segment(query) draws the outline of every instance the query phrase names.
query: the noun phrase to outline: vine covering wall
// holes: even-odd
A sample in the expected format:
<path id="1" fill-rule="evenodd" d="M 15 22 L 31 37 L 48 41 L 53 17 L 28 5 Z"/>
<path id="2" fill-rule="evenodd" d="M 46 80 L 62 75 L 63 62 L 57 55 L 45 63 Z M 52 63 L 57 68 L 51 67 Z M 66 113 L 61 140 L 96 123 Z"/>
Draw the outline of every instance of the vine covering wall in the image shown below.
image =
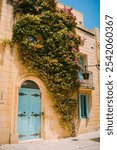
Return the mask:
<path id="1" fill-rule="evenodd" d="M 76 105 L 76 101 L 73 97 L 73 91 L 79 87 L 78 76 L 78 70 L 81 69 L 80 65 L 78 64 L 79 50 L 79 46 L 83 45 L 83 41 L 80 36 L 76 34 L 76 21 L 75 23 L 76 17 L 72 13 L 72 9 L 70 8 L 58 9 L 56 5 L 56 0 L 9 0 L 14 8 L 14 16 L 18 13 L 21 15 L 20 19 L 14 24 L 13 29 L 13 43 L 17 43 L 20 56 L 22 62 L 31 72 L 35 72 L 43 81 L 46 85 L 49 91 L 54 97 L 54 105 L 56 110 L 60 115 L 60 124 L 65 128 L 71 131 L 71 135 L 74 136 L 75 134 L 74 117 Z"/>

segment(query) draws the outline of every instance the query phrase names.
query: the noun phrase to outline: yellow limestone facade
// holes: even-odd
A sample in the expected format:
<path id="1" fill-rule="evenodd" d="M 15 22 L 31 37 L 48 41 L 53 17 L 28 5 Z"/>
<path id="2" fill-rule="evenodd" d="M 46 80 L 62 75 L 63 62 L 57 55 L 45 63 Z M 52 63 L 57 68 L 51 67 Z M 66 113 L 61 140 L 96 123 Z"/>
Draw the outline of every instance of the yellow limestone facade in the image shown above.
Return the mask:
<path id="1" fill-rule="evenodd" d="M 41 98 L 42 102 L 42 112 L 45 114 L 41 118 L 41 139 L 53 139 L 66 137 L 70 136 L 69 132 L 65 131 L 59 124 L 59 116 L 54 110 L 52 101 L 52 97 L 49 95 L 45 85 L 34 73 L 30 73 L 20 62 L 20 60 L 16 45 L 12 50 L 8 44 L 4 49 L 0 44 L 0 144 L 9 143 L 19 143 L 18 137 L 18 133 L 17 129 L 18 123 L 18 96 L 19 90 L 22 84 L 27 80 L 31 80 L 35 82 L 39 86 L 42 96 Z M 78 112 L 76 118 L 76 130 L 77 134 L 95 131 L 99 129 L 100 119 L 100 115 L 99 117 L 100 111 L 100 93 L 99 88 L 100 78 L 99 70 L 95 67 L 86 68 L 92 72 L 92 76 L 91 81 L 85 81 L 88 83 L 82 85 L 74 94 L 78 104 L 79 98 L 79 93 L 84 94 L 90 94 L 90 118 L 86 118 L 80 119 L 79 116 L 79 107 L 77 103 L 77 108 L 76 112 Z M 87 65 L 93 65 L 98 64 L 100 60 L 99 53 L 99 31 L 96 27 L 92 30 L 87 30 L 84 26 L 82 13 L 73 10 L 74 15 L 76 15 L 78 24 L 77 29 L 78 34 L 86 38 L 85 45 L 79 49 L 82 57 L 83 56 Z M 8 39 L 12 39 L 12 26 L 14 22 L 13 15 L 12 13 L 13 9 L 11 5 L 6 2 L 6 0 L 0 0 L 0 40 Z M 62 5 L 58 4 L 58 7 L 63 7 Z"/>

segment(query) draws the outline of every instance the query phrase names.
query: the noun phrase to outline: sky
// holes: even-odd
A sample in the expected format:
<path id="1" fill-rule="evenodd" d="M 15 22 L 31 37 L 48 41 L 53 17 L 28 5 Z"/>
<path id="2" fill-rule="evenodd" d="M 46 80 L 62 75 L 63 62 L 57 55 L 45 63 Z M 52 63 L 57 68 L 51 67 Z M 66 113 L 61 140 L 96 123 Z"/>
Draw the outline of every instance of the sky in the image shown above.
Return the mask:
<path id="1" fill-rule="evenodd" d="M 67 5 L 77 10 L 78 11 L 79 11 L 84 14 L 84 25 L 86 28 L 91 29 L 95 27 L 99 28 L 100 30 L 100 0 L 59 0 L 57 1 L 63 4 Z"/>

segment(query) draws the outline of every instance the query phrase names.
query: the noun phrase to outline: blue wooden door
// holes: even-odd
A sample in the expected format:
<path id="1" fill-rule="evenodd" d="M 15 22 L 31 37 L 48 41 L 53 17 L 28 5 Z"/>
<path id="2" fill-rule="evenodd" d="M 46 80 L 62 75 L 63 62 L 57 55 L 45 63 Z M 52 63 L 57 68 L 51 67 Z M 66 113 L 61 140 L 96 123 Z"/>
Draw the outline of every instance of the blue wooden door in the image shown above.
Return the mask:
<path id="1" fill-rule="evenodd" d="M 19 140 L 23 140 L 38 139 L 40 137 L 41 121 L 41 102 L 40 93 L 39 89 L 35 89 L 21 88 L 19 91 L 19 97 L 18 114 L 18 128 Z"/>

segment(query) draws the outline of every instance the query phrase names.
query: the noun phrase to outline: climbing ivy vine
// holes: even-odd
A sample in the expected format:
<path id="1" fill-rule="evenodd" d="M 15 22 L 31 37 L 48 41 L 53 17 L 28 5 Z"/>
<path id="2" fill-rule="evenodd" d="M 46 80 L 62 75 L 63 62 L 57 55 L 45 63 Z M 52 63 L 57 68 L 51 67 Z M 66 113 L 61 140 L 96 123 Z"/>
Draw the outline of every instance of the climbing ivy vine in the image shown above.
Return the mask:
<path id="1" fill-rule="evenodd" d="M 13 31 L 13 42 L 17 43 L 22 62 L 31 72 L 35 72 L 42 80 L 46 85 L 49 91 L 54 97 L 54 105 L 56 110 L 60 115 L 60 122 L 62 126 L 70 131 L 72 136 L 75 135 L 74 117 L 76 105 L 76 101 L 73 97 L 73 91 L 79 86 L 78 77 L 78 70 L 82 67 L 78 64 L 79 50 L 79 46 L 83 45 L 83 41 L 80 36 L 76 34 L 76 17 L 72 13 L 72 8 L 67 8 L 61 9 L 57 8 L 55 0 L 10 0 L 10 1 L 14 7 L 14 14 L 20 13 L 21 18 L 14 24 Z"/>

